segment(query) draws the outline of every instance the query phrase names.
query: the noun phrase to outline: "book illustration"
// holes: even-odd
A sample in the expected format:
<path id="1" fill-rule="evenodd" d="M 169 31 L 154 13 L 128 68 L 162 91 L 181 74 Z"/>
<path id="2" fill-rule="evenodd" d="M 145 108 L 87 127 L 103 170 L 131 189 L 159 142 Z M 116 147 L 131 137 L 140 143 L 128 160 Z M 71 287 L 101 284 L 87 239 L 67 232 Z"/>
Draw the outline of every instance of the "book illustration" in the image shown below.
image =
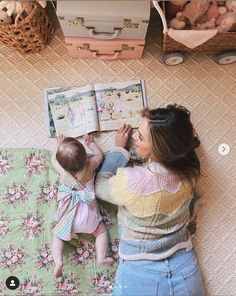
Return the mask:
<path id="1" fill-rule="evenodd" d="M 56 137 L 56 131 L 54 122 L 51 111 L 50 105 L 48 99 L 48 97 L 50 94 L 62 92 L 67 90 L 71 88 L 69 87 L 55 87 L 53 88 L 45 89 L 44 92 L 45 108 L 45 112 L 46 120 L 49 131 L 49 137 L 53 138 Z"/>
<path id="2" fill-rule="evenodd" d="M 68 102 L 66 103 L 68 106 L 67 114 L 66 114 L 68 119 L 69 119 L 72 125 L 72 128 L 76 127 L 75 126 L 75 119 L 76 115 L 70 106 Z M 58 120 L 64 119 L 65 117 L 65 115 L 60 115 L 58 118 Z"/>
<path id="3" fill-rule="evenodd" d="M 118 117 L 121 117 L 122 115 L 122 97 L 120 92 L 118 92 L 115 94 L 114 101 L 114 107 L 115 111 L 118 115 Z"/>
<path id="4" fill-rule="evenodd" d="M 109 102 L 108 104 L 108 108 L 107 106 L 106 111 L 107 111 L 109 115 L 109 119 L 113 119 L 113 117 L 112 117 L 114 112 L 113 105 L 114 107 L 114 103 L 113 102 Z M 101 119 L 104 120 L 106 119 Z"/>
<path id="5" fill-rule="evenodd" d="M 52 115 L 57 133 L 65 134 L 63 135 L 67 136 L 73 136 L 75 137 L 81 134 L 97 130 L 97 115 L 95 100 L 95 95 L 94 91 L 92 87 L 86 86 L 87 87 L 73 89 L 58 93 L 55 93 L 48 96 L 49 103 L 51 110 Z"/>
<path id="6" fill-rule="evenodd" d="M 96 104 L 98 117 L 99 121 L 103 120 L 103 113 L 105 108 L 105 104 L 100 93 L 98 91 L 96 94 Z"/>
<path id="7" fill-rule="evenodd" d="M 75 88 L 73 87 L 57 87 L 53 88 L 45 89 L 44 91 L 45 107 L 46 119 L 49 131 L 49 137 L 53 138 L 57 136 L 57 134 L 54 121 L 52 114 L 51 109 L 49 102 L 49 95 L 58 93 L 62 93 L 66 91 Z M 76 115 L 70 106 L 69 102 L 68 104 L 67 117 L 71 123 L 73 128 L 74 124 L 75 126 Z M 80 117 L 85 117 L 85 111 L 82 103 L 78 105 L 78 114 L 77 121 L 80 115 Z M 63 118 L 65 117 L 63 116 L 62 116 Z"/>
<path id="8" fill-rule="evenodd" d="M 63 134 L 67 136 L 77 137 L 90 132 L 96 131 L 117 130 L 124 122 L 128 123 L 133 127 L 137 127 L 140 119 L 139 111 L 146 106 L 146 98 L 144 81 L 140 80 L 133 80 L 135 81 L 115 82 L 91 85 L 87 85 L 83 87 L 73 88 L 58 88 L 46 89 L 44 93 L 47 119 L 48 125 L 50 132 L 50 137 L 54 137 L 58 134 Z"/>
<path id="9" fill-rule="evenodd" d="M 99 119 L 100 130 L 108 130 L 117 129 L 125 122 L 130 124 L 134 127 L 137 127 L 140 117 L 139 113 L 142 108 L 146 105 L 146 101 L 144 97 L 144 87 L 140 80 L 135 81 L 131 81 L 120 83 L 96 84 L 95 87 L 96 102 L 97 106 L 97 111 Z"/>

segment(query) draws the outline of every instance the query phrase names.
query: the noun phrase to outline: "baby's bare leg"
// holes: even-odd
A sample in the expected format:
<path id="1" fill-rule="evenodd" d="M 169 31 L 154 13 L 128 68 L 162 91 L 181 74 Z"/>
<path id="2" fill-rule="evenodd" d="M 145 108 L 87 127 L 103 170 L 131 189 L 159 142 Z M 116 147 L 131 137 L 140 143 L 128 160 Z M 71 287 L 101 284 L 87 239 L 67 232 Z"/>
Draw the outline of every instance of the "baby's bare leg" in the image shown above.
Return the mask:
<path id="1" fill-rule="evenodd" d="M 64 241 L 60 239 L 55 236 L 54 235 L 52 242 L 51 249 L 53 258 L 56 265 L 55 269 L 54 270 L 54 276 L 57 278 L 62 276 L 63 260 L 64 242 Z"/>
<path id="2" fill-rule="evenodd" d="M 103 265 L 104 264 L 111 265 L 115 262 L 114 261 L 111 257 L 107 257 L 108 245 L 109 239 L 107 230 L 105 225 L 104 222 L 100 222 L 97 228 L 94 233 L 93 233 L 96 239 L 95 243 L 97 259 L 98 263 L 99 264 Z"/>

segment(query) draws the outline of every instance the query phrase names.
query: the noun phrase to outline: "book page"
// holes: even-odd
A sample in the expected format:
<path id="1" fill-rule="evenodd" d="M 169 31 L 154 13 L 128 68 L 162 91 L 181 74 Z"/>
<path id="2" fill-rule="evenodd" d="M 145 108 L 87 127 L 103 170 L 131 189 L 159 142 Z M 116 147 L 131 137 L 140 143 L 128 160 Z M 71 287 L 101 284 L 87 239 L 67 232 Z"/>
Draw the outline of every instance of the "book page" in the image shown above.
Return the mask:
<path id="1" fill-rule="evenodd" d="M 115 130 L 119 128 L 123 123 L 128 123 L 134 128 L 138 126 L 140 120 L 140 116 L 139 112 L 146 106 L 146 94 L 143 88 L 141 80 L 136 80 L 132 81 L 116 82 L 111 83 L 99 84 L 95 84 L 96 103 L 97 107 L 98 117 L 100 128 L 101 131 L 108 130 Z"/>
<path id="2" fill-rule="evenodd" d="M 90 132 L 98 130 L 98 126 L 97 115 L 94 90 L 92 85 L 87 85 L 87 86 L 76 88 L 61 92 L 52 94 L 48 96 L 48 100 L 57 134 L 62 134 L 66 136 L 77 137 Z"/>
<path id="3" fill-rule="evenodd" d="M 52 94 L 62 92 L 71 89 L 71 87 L 55 87 L 53 88 L 49 88 L 44 90 L 44 94 L 45 112 L 45 117 L 48 129 L 48 135 L 50 138 L 54 138 L 58 135 L 56 135 L 56 131 L 54 121 L 52 116 L 51 109 L 50 104 L 49 106 L 48 96 Z"/>

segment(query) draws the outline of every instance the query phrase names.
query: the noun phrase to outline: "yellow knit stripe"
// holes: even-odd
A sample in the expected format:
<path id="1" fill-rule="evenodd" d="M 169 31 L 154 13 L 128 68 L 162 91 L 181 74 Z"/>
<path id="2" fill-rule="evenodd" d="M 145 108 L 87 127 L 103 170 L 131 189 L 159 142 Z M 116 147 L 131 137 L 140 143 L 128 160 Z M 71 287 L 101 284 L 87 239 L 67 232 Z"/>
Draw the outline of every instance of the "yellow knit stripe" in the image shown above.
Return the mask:
<path id="1" fill-rule="evenodd" d="M 142 227 L 156 227 L 160 230 L 161 229 L 169 229 L 184 221 L 188 218 L 189 218 L 189 206 L 191 199 L 187 199 L 180 207 L 176 211 L 176 212 L 171 215 L 167 215 L 162 213 L 157 213 L 154 215 L 150 216 L 140 217 L 132 215 L 129 216 L 131 217 L 126 217 L 126 219 L 125 223 L 127 227 L 134 229 L 138 225 Z"/>
<path id="2" fill-rule="evenodd" d="M 136 193 L 131 192 L 128 187 L 128 176 L 125 170 L 118 170 L 118 174 L 110 179 L 110 185 L 111 193 L 114 199 L 118 205 L 122 205 L 127 207 L 132 214 L 139 217 L 151 216 L 157 213 L 170 214 L 174 212 L 183 205 L 183 203 L 191 197 L 191 192 L 192 190 L 190 184 L 186 182 L 181 185 L 178 192 L 174 193 L 174 194 L 166 190 L 162 190 L 159 192 L 143 196 Z"/>

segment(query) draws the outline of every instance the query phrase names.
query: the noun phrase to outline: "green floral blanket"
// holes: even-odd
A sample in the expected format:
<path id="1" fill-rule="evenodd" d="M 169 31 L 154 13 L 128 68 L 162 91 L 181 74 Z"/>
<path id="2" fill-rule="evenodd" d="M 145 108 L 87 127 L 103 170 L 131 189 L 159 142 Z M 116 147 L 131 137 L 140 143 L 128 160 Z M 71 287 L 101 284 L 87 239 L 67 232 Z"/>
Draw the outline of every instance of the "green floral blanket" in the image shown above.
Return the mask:
<path id="1" fill-rule="evenodd" d="M 41 149 L 0 149 L 0 295 L 81 295 L 111 294 L 117 263 L 110 267 L 102 267 L 97 265 L 95 258 L 95 249 L 93 237 L 88 235 L 80 235 L 77 240 L 73 240 L 65 244 L 64 265 L 64 276 L 56 280 L 53 276 L 54 265 L 50 249 L 52 234 L 51 230 L 54 224 L 53 216 L 57 205 L 56 201 L 57 193 L 58 176 L 52 167 L 50 161 L 51 155 L 49 151 Z M 110 249 L 111 255 L 117 262 L 118 256 L 118 234 L 116 214 L 116 207 L 100 201 L 100 210 L 110 234 Z M 7 288 L 5 283 L 8 276 L 16 276 L 20 282 L 19 288 L 12 290 Z"/>

